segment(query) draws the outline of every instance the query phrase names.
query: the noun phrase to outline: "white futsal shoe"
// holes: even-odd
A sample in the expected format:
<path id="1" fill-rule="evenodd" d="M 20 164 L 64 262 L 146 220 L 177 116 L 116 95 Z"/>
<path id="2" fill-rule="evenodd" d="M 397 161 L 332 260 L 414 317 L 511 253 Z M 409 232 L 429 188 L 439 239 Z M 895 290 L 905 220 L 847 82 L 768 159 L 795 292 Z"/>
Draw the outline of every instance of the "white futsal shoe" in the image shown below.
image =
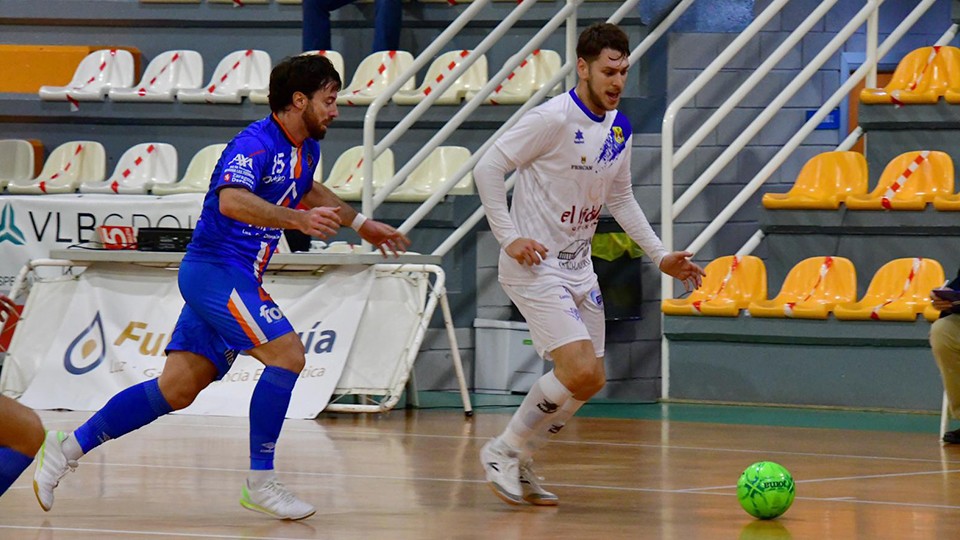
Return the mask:
<path id="1" fill-rule="evenodd" d="M 74 460 L 68 460 L 62 451 L 62 442 L 68 437 L 66 433 L 58 431 L 48 431 L 36 458 L 37 464 L 35 469 L 33 485 L 37 500 L 44 511 L 50 511 L 54 502 L 54 490 L 58 485 L 60 480 L 68 473 L 76 469 L 78 462 Z"/>
<path id="2" fill-rule="evenodd" d="M 290 520 L 300 520 L 311 516 L 317 511 L 313 506 L 299 499 L 274 477 L 255 490 L 250 486 L 249 481 L 245 482 L 240 503 L 245 508 L 266 514 L 277 519 Z"/>
<path id="3" fill-rule="evenodd" d="M 487 442 L 482 448 L 480 454 L 480 460 L 488 481 L 495 494 L 506 502 L 512 504 L 523 504 L 523 492 L 520 481 L 519 459 L 516 453 L 508 451 L 498 439 L 494 438 Z"/>
<path id="4" fill-rule="evenodd" d="M 544 489 L 540 483 L 541 478 L 536 474 L 533 468 L 533 460 L 529 459 L 520 463 L 519 469 L 520 473 L 519 478 L 523 493 L 523 500 L 530 504 L 538 506 L 557 506 L 559 502 L 559 497 L 553 493 Z"/>

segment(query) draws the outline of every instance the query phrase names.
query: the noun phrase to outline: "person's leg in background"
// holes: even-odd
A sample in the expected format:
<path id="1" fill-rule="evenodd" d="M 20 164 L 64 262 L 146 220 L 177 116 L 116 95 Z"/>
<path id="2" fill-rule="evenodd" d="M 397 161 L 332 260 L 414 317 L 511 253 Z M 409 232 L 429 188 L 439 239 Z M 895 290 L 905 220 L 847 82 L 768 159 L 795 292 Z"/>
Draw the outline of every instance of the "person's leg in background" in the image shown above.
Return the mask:
<path id="1" fill-rule="evenodd" d="M 331 29 L 330 12 L 353 2 L 356 0 L 303 0 L 302 5 L 303 22 L 302 39 L 302 45 L 303 51 L 322 50 L 328 50 L 332 49 L 331 38 Z M 398 20 L 399 18 L 399 1 L 398 3 Z"/>
<path id="2" fill-rule="evenodd" d="M 930 342 L 933 355 L 942 376 L 943 385 L 947 395 L 950 413 L 953 418 L 960 418 L 960 315 L 950 315 L 934 322 L 931 327 L 930 334 Z M 946 433 L 943 438 L 945 442 L 953 444 L 960 444 L 960 428 Z"/>
<path id="3" fill-rule="evenodd" d="M 401 0 L 376 0 L 375 5 L 375 32 L 372 52 L 396 50 L 399 50 L 400 33 L 402 24 L 402 13 Z"/>

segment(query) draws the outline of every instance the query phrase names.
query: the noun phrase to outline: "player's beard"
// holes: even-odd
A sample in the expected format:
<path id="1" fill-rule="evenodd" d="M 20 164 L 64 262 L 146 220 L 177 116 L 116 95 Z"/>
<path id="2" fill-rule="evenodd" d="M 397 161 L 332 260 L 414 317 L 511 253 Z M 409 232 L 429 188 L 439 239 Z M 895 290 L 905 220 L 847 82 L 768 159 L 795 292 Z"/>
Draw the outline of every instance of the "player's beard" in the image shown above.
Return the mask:
<path id="1" fill-rule="evenodd" d="M 599 92 L 594 87 L 592 79 L 587 79 L 587 89 L 588 95 L 591 101 L 605 111 L 614 111 L 619 103 L 619 100 L 611 106 L 608 106 L 605 92 Z"/>
<path id="2" fill-rule="evenodd" d="M 310 137 L 316 140 L 320 140 L 324 138 L 328 128 L 319 120 L 319 117 L 311 103 L 304 109 L 303 116 L 303 120 Z"/>

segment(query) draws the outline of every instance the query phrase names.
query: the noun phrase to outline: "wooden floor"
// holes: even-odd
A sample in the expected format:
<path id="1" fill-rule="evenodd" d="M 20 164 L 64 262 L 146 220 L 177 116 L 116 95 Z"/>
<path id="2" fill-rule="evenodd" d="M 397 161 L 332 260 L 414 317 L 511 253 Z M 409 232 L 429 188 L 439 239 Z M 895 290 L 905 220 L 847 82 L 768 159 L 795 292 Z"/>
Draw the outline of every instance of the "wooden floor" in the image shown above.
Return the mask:
<path id="1" fill-rule="evenodd" d="M 477 458 L 481 444 L 504 427 L 509 415 L 482 412 L 468 421 L 457 411 L 395 411 L 382 416 L 340 415 L 313 421 L 287 421 L 278 450 L 278 468 L 285 483 L 318 508 L 316 516 L 298 523 L 278 522 L 243 509 L 237 502 L 247 463 L 246 419 L 172 416 L 91 452 L 60 484 L 53 511 L 45 514 L 36 503 L 31 486 L 32 467 L 0 501 L 0 539 L 220 538 L 443 539 L 758 539 L 939 539 L 960 537 L 960 448 L 941 448 L 934 435 L 658 421 L 581 418 L 573 420 L 557 441 L 547 446 L 537 463 L 546 483 L 562 498 L 559 508 L 511 507 L 497 500 L 484 482 Z M 741 510 L 735 497 L 735 482 L 746 465 L 759 460 L 775 460 L 790 469 L 797 482 L 797 500 L 785 516 L 770 522 L 756 521 Z M 41 415 L 50 428 L 72 429 L 90 413 L 46 412 Z"/>

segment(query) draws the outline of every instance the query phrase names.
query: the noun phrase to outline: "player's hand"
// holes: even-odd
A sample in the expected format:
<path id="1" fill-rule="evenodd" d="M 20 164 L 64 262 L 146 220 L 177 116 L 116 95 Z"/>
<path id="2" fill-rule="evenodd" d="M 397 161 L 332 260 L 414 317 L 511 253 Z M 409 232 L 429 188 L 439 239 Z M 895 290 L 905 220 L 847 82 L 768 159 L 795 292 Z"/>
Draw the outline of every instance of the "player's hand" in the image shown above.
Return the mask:
<path id="1" fill-rule="evenodd" d="M 329 237 L 335 235 L 340 226 L 340 220 L 337 207 L 315 207 L 300 212 L 300 222 L 298 230 L 310 236 L 315 236 L 324 239 Z"/>
<path id="2" fill-rule="evenodd" d="M 931 292 L 930 297 L 932 301 L 932 305 L 934 309 L 941 311 L 946 311 L 950 310 L 954 307 L 954 303 L 952 301 L 941 298 L 937 296 Z"/>
<path id="3" fill-rule="evenodd" d="M 512 242 L 505 248 L 505 252 L 512 258 L 522 265 L 538 265 L 548 256 L 548 249 L 540 243 L 532 239 L 526 238 L 519 238 Z"/>
<path id="4" fill-rule="evenodd" d="M 703 269 L 698 265 L 688 259 L 694 255 L 690 252 L 682 251 L 668 253 L 664 256 L 660 263 L 659 267 L 662 272 L 675 278 L 683 282 L 686 291 L 688 292 L 697 288 L 702 284 L 702 277 L 706 275 Z"/>
<path id="5" fill-rule="evenodd" d="M 371 219 L 367 219 L 360 228 L 358 232 L 360 237 L 365 241 L 377 247 L 385 258 L 389 252 L 395 256 L 405 252 L 411 243 L 408 237 L 393 227 L 381 222 L 376 221 Z"/>

